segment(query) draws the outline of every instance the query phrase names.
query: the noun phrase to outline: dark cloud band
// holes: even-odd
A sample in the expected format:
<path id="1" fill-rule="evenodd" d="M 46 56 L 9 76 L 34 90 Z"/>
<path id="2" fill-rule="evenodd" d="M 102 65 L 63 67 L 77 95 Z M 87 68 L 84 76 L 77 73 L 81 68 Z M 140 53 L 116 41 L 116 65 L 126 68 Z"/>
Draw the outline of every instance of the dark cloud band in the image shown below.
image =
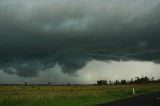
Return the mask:
<path id="1" fill-rule="evenodd" d="M 30 1 L 18 0 L 14 1 L 10 0 L 0 0 L 0 69 L 9 74 L 16 74 L 23 77 L 37 76 L 38 72 L 52 67 L 56 64 L 60 65 L 64 73 L 73 74 L 78 70 L 84 67 L 88 61 L 95 60 L 99 60 L 103 61 L 108 60 L 114 60 L 118 61 L 122 60 L 126 61 L 129 60 L 150 61 L 159 63 L 160 55 L 160 46 L 159 40 L 160 36 L 160 17 L 159 13 L 160 9 L 160 0 L 120 0 L 122 1 L 114 0 L 101 1 L 93 0 L 84 0 L 80 1 L 76 0 L 64 0 L 60 1 L 56 0 L 54 1 L 48 0 L 44 1 L 40 0 L 28 0 Z"/>

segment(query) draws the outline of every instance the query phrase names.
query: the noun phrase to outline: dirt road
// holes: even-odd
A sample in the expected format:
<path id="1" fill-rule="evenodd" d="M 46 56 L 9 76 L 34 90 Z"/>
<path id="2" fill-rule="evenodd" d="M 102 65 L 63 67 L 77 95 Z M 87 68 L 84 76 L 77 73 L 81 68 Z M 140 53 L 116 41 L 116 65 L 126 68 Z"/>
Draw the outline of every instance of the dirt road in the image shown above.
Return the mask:
<path id="1" fill-rule="evenodd" d="M 122 100 L 117 101 L 109 103 L 97 105 L 98 106 L 160 106 L 160 92 L 156 93 L 153 93 L 144 95 L 138 96 L 133 97 Z"/>

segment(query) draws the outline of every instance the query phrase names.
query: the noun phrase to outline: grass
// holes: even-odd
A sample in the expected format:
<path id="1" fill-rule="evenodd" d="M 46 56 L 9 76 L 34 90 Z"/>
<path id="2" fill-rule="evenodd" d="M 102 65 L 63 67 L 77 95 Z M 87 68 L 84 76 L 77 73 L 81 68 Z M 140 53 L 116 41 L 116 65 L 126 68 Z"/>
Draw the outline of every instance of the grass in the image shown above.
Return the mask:
<path id="1" fill-rule="evenodd" d="M 160 84 L 148 84 L 144 85 L 113 85 L 99 86 L 95 85 L 77 86 L 0 86 L 0 106 L 91 106 L 112 101 L 129 97 L 133 96 L 132 92 L 132 88 L 135 88 L 136 94 L 137 95 L 153 92 L 157 92 L 160 91 Z"/>

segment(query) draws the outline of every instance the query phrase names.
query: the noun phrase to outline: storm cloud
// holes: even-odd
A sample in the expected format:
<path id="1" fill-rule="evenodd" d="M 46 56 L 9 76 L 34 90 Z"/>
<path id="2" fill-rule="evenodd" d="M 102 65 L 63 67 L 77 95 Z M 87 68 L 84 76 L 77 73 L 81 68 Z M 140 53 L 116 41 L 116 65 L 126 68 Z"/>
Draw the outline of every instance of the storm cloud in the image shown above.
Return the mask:
<path id="1" fill-rule="evenodd" d="M 130 60 L 147 61 L 158 63 L 160 62 L 160 13 L 159 15 L 160 7 L 160 0 L 44 0 L 0 0 L 0 69 L 6 73 L 11 74 L 15 74 L 22 77 L 32 77 L 37 76 L 39 72 L 54 67 L 56 63 L 61 67 L 62 71 L 70 75 L 74 75 L 78 70 L 83 68 L 90 60 L 107 61 L 111 60 L 118 61 L 126 61 Z"/>

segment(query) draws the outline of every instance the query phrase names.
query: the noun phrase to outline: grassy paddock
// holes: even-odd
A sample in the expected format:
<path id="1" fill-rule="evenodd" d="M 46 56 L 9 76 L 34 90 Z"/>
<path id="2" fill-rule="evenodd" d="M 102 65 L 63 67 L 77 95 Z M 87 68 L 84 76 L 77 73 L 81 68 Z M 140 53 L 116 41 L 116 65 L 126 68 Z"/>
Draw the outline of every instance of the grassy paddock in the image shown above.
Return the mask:
<path id="1" fill-rule="evenodd" d="M 0 106 L 91 106 L 102 103 L 109 102 L 115 100 L 129 97 L 133 96 L 132 89 L 133 88 L 135 88 L 136 95 L 147 93 L 160 91 L 160 84 L 148 84 L 144 85 L 112 85 L 100 86 L 96 85 L 70 86 L 0 86 Z"/>

